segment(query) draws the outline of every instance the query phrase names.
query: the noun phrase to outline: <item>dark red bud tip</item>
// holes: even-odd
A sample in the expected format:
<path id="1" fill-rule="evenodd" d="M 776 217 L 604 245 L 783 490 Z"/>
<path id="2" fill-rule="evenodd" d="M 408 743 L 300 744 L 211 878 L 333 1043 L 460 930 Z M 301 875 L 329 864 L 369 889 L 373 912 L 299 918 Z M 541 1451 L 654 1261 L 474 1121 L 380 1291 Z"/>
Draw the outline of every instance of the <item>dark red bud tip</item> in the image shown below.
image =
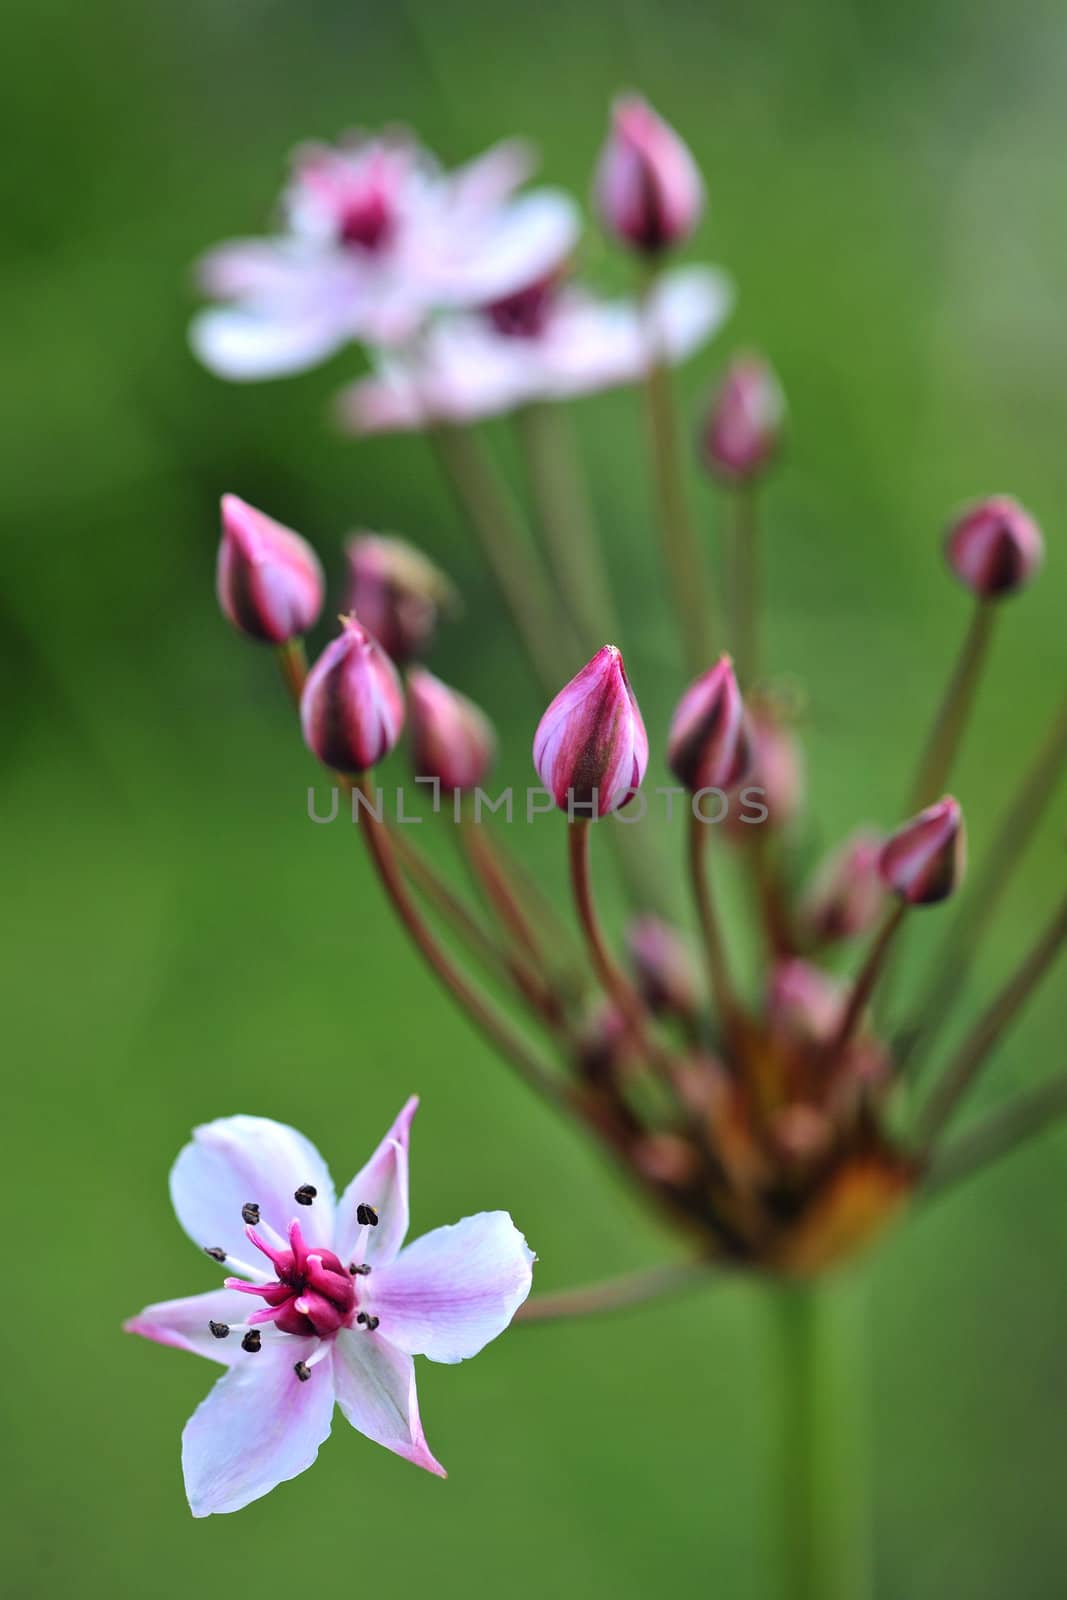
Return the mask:
<path id="1" fill-rule="evenodd" d="M 784 397 L 779 382 L 769 363 L 759 356 L 746 356 L 733 361 L 711 402 L 702 435 L 703 456 L 710 470 L 724 480 L 735 483 L 753 482 L 772 462 L 778 453 L 785 411 Z"/>
<path id="2" fill-rule="evenodd" d="M 408 673 L 407 685 L 413 761 L 416 777 L 434 779 L 448 792 L 473 790 L 484 782 L 490 770 L 495 750 L 495 735 L 487 717 L 474 703 L 422 668 L 414 668 Z"/>
<path id="3" fill-rule="evenodd" d="M 679 702 L 672 719 L 668 743 L 668 759 L 671 770 L 682 784 L 693 793 L 706 789 L 732 790 L 745 780 L 752 770 L 753 740 L 730 656 L 724 654 L 716 665 L 690 685 Z"/>
<path id="4" fill-rule="evenodd" d="M 883 884 L 901 899 L 913 905 L 934 904 L 948 898 L 962 881 L 965 867 L 965 829 L 960 806 L 954 798 L 947 796 L 905 824 L 883 844 L 878 860 L 878 868 Z"/>
<path id="5" fill-rule="evenodd" d="M 614 104 L 611 128 L 600 157 L 595 180 L 595 202 L 605 229 L 625 244 L 645 254 L 656 255 L 688 238 L 700 218 L 704 201 L 703 182 L 689 149 L 675 131 L 639 96 L 625 96 Z"/>
<path id="6" fill-rule="evenodd" d="M 321 613 L 324 591 L 322 570 L 314 551 L 299 535 L 230 493 L 222 497 L 222 537 L 217 560 L 216 585 L 220 608 L 233 626 L 250 638 L 277 646 L 307 633 Z"/>
<path id="7" fill-rule="evenodd" d="M 946 556 L 950 566 L 960 581 L 982 598 L 993 599 L 1011 594 L 1028 583 L 1040 567 L 1044 553 L 1044 542 L 1038 525 L 1016 501 L 1006 496 L 996 496 L 978 503 L 964 511 L 950 527 L 946 537 Z"/>
<path id="8" fill-rule="evenodd" d="M 353 536 L 345 546 L 348 569 L 347 605 L 395 663 L 402 666 L 424 654 L 432 642 L 439 618 L 458 609 L 458 599 L 450 582 L 428 558 L 412 544 L 391 536 L 366 533 Z"/>
<path id="9" fill-rule="evenodd" d="M 642 783 L 649 759 L 646 728 L 625 671 L 622 654 L 615 646 L 606 645 L 554 698 L 539 723 L 533 746 L 533 759 L 542 783 L 570 818 L 601 817 L 628 804 Z"/>
<path id="10" fill-rule="evenodd" d="M 344 774 L 358 774 L 369 770 L 388 755 L 398 740 L 404 721 L 404 698 L 397 670 L 377 641 L 352 617 L 343 619 L 342 633 L 325 649 L 309 673 L 301 698 L 301 721 L 305 742 L 325 765 Z"/>

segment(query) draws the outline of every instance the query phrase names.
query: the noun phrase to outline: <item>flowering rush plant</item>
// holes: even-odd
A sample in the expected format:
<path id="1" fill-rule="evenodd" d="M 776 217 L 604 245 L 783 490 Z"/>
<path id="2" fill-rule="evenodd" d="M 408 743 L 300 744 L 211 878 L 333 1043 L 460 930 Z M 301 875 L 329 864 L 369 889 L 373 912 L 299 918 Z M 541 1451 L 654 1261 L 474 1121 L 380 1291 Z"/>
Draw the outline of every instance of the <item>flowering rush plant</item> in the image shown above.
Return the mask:
<path id="1" fill-rule="evenodd" d="M 130 1329 L 216 1359 L 229 1369 L 185 1429 L 185 1477 L 194 1513 L 235 1509 L 308 1465 L 329 1428 L 334 1400 L 359 1431 L 436 1473 L 414 1403 L 413 1355 L 452 1362 L 473 1354 L 510 1322 L 607 1312 L 730 1272 L 761 1280 L 784 1311 L 787 1409 L 812 1422 L 818 1285 L 929 1196 L 979 1171 L 1067 1110 L 1067 1080 L 1051 1080 L 956 1136 L 953 1123 L 996 1046 L 1051 967 L 1067 933 L 1065 898 L 951 1053 L 941 1051 L 942 1030 L 1067 752 L 1067 700 L 1060 705 L 986 855 L 966 882 L 964 808 L 949 788 L 1000 615 L 1042 565 L 1042 533 L 1015 499 L 987 496 L 953 516 L 943 547 L 949 570 L 969 596 L 971 617 L 896 817 L 862 822 L 807 876 L 798 869 L 805 780 L 795 714 L 760 640 L 761 488 L 781 456 L 785 399 L 770 363 L 753 353 L 729 361 L 695 429 L 698 462 L 720 489 L 725 530 L 718 582 L 690 505 L 685 438 L 670 368 L 698 351 L 728 316 L 734 291 L 723 271 L 674 261 L 702 215 L 705 185 L 686 143 L 643 99 L 628 95 L 615 104 L 591 190 L 600 227 L 634 265 L 633 297 L 606 301 L 571 272 L 581 213 L 563 193 L 520 190 L 532 166 L 526 147 L 508 143 L 450 175 L 400 132 L 298 150 L 277 237 L 228 244 L 205 258 L 200 276 L 213 305 L 193 322 L 193 349 L 225 379 L 268 379 L 315 364 L 354 340 L 366 348 L 368 370 L 337 397 L 337 422 L 355 437 L 400 430 L 425 435 L 487 559 L 548 702 L 532 738 L 533 765 L 566 854 L 572 908 L 552 903 L 480 814 L 497 740 L 484 712 L 422 664 L 456 599 L 452 585 L 414 544 L 375 532 L 349 540 L 341 627 L 309 667 L 303 642 L 324 609 L 324 571 L 304 538 L 234 495 L 224 496 L 216 591 L 224 615 L 243 636 L 275 649 L 309 749 L 347 795 L 383 891 L 421 958 L 493 1050 L 564 1117 L 576 1120 L 685 1244 L 684 1260 L 526 1302 L 533 1257 L 507 1215 L 476 1216 L 405 1246 L 409 1106 L 338 1203 L 319 1154 L 296 1132 L 256 1117 L 229 1117 L 199 1129 L 171 1175 L 180 1223 L 229 1273 L 224 1288 L 145 1310 Z M 619 946 L 601 920 L 593 871 L 606 820 L 645 822 L 650 739 L 621 651 L 611 585 L 561 402 L 615 385 L 642 389 L 661 555 L 679 639 L 676 712 L 651 740 L 670 772 L 686 839 L 677 892 L 648 862 L 649 826 L 609 828 L 632 917 Z M 783 1585 L 796 1594 L 843 1594 L 844 1557 L 823 1528 L 815 1427 L 787 1427 L 789 1491 L 782 1509 Z M 466 898 L 386 815 L 372 773 L 405 736 L 417 776 L 443 794 L 477 893 Z M 940 916 L 951 899 L 959 906 L 911 1004 L 896 1003 L 896 961 L 914 917 Z M 527 464 L 533 516 L 527 519 L 472 424 L 501 414 L 513 418 Z M 753 974 L 720 907 L 721 858 L 730 854 L 746 883 L 761 959 Z"/>

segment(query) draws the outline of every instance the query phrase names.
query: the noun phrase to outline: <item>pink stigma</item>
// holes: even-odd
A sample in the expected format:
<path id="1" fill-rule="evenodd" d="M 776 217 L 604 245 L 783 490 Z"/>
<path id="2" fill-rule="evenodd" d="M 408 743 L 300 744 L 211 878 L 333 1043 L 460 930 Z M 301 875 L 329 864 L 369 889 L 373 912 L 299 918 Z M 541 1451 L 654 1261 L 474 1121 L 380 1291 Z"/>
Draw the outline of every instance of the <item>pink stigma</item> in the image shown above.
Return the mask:
<path id="1" fill-rule="evenodd" d="M 355 1320 L 357 1300 L 353 1278 L 334 1252 L 322 1247 L 307 1247 L 299 1223 L 295 1218 L 289 1225 L 289 1248 L 276 1247 L 249 1226 L 245 1229 L 250 1242 L 269 1259 L 276 1273 L 276 1280 L 261 1285 L 228 1279 L 229 1286 L 262 1297 L 267 1307 L 248 1318 L 251 1325 L 272 1322 L 280 1332 L 301 1336 L 328 1337 Z"/>

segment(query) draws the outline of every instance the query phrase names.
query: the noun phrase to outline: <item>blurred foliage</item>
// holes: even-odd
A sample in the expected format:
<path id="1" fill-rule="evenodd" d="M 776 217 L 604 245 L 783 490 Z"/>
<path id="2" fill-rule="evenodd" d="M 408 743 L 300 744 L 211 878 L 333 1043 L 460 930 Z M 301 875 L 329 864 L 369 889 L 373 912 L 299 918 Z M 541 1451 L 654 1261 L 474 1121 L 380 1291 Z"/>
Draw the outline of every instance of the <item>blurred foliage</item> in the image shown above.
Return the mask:
<path id="1" fill-rule="evenodd" d="M 732 1285 L 613 1322 L 513 1332 L 467 1369 L 420 1368 L 424 1424 L 451 1480 L 428 1479 L 339 1426 L 314 1472 L 236 1517 L 193 1523 L 180 1492 L 178 1432 L 214 1374 L 203 1362 L 120 1336 L 119 1320 L 146 1302 L 212 1284 L 170 1214 L 164 1175 L 193 1122 L 242 1108 L 297 1122 L 347 1179 L 412 1088 L 424 1096 L 413 1149 L 417 1229 L 486 1207 L 510 1207 L 539 1251 L 541 1289 L 607 1274 L 675 1250 L 574 1136 L 531 1105 L 422 973 L 382 909 L 353 838 L 304 820 L 308 767 L 267 656 L 238 642 L 217 620 L 211 592 L 218 492 L 230 487 L 308 533 L 330 559 L 351 526 L 392 527 L 424 543 L 466 591 L 469 618 L 443 638 L 437 669 L 485 702 L 503 731 L 505 777 L 524 783 L 537 702 L 473 551 L 417 439 L 352 447 L 329 431 L 327 403 L 355 357 L 293 382 L 229 389 L 196 368 L 185 349 L 190 260 L 212 241 L 263 226 L 291 143 L 353 125 L 409 120 L 451 163 L 514 131 L 540 140 L 546 177 L 585 190 L 612 91 L 638 84 L 691 140 L 709 180 L 710 212 L 697 246 L 736 275 L 740 308 L 725 336 L 683 378 L 693 408 L 728 350 L 757 341 L 776 361 L 792 404 L 790 458 L 768 496 L 771 657 L 810 685 L 809 746 L 821 841 L 864 816 L 889 823 L 966 614 L 966 597 L 943 574 L 937 542 L 946 511 L 961 497 L 1008 488 L 1032 507 L 1049 531 L 1049 566 L 1033 593 L 1006 608 L 994 666 L 958 779 L 979 850 L 1063 682 L 1067 229 L 1059 199 L 1067 13 L 1051 0 L 1017 10 L 987 1 L 702 5 L 693 0 L 548 0 L 529 8 L 450 0 L 138 4 L 18 6 L 5 23 L 5 535 L 3 549 L 6 889 L 8 1189 L 19 1220 L 7 1271 L 4 1590 L 14 1596 L 284 1594 L 305 1583 L 349 1582 L 383 1600 L 483 1586 L 508 1597 L 710 1591 L 747 1600 L 768 1594 L 773 1553 L 765 1515 L 769 1336 L 759 1289 Z M 1064 1138 L 1056 1136 L 900 1231 L 872 1266 L 869 1360 L 880 1595 L 1044 1600 L 1062 1591 L 1065 1351 Z M 662 605 L 633 395 L 584 403 L 576 414 L 623 607 L 633 678 L 658 743 L 680 676 Z M 1062 804 L 1030 856 L 981 963 L 984 985 L 1012 957 L 1063 875 Z M 985 1099 L 1062 1067 L 1063 982 L 1055 979 L 997 1059 Z M 561 832 L 548 822 L 520 841 L 547 881 L 562 880 Z M 591 231 L 584 254 L 590 274 L 620 286 L 626 269 Z M 910 952 L 917 963 L 939 931 L 933 915 Z M 714 497 L 699 486 L 699 510 L 714 538 Z"/>

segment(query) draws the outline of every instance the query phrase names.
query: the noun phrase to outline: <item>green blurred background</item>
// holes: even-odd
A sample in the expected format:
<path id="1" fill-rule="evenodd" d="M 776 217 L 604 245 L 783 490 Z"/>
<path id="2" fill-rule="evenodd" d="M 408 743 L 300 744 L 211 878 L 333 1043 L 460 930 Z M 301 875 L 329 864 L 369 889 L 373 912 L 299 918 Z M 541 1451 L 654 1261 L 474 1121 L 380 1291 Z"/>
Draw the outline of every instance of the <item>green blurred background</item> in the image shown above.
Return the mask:
<path id="1" fill-rule="evenodd" d="M 326 405 L 356 357 L 294 381 L 236 389 L 200 372 L 186 352 L 190 259 L 214 240 L 262 226 L 293 142 L 355 124 L 407 120 L 451 163 L 514 131 L 537 137 L 547 177 L 585 191 L 612 91 L 637 84 L 685 131 L 708 177 L 711 210 L 691 256 L 724 262 L 741 289 L 735 320 L 683 378 L 693 406 L 730 349 L 755 340 L 773 355 L 792 403 L 791 457 L 769 495 L 771 658 L 810 684 L 809 746 L 822 841 L 863 817 L 889 823 L 968 608 L 938 556 L 941 522 L 960 497 L 1007 488 L 1035 509 L 1050 537 L 1047 571 L 1029 596 L 1008 606 L 959 783 L 978 850 L 1064 683 L 1067 231 L 1062 172 L 1067 12 L 1053 0 L 1017 8 L 968 0 L 720 4 L 543 0 L 539 6 L 187 0 L 180 6 L 48 0 L 8 15 L 4 117 L 6 535 L 4 541 L 7 1189 L 17 1220 L 5 1274 L 4 1592 L 16 1597 L 282 1595 L 326 1582 L 397 1600 L 430 1587 L 441 1596 L 708 1593 L 753 1600 L 774 1592 L 769 1492 L 770 1339 L 761 1295 L 735 1285 L 609 1322 L 516 1330 L 466 1368 L 420 1366 L 423 1421 L 451 1479 L 432 1481 L 339 1425 L 314 1471 L 237 1516 L 193 1523 L 180 1490 L 179 1430 L 214 1374 L 194 1358 L 121 1336 L 119 1322 L 144 1303 L 213 1284 L 170 1213 L 165 1173 L 195 1121 L 247 1109 L 301 1125 L 346 1180 L 412 1089 L 424 1097 L 413 1146 L 416 1231 L 484 1207 L 510 1207 L 539 1252 L 542 1290 L 677 1253 L 572 1133 L 529 1102 L 418 967 L 386 914 L 348 830 L 310 827 L 303 813 L 309 766 L 266 655 L 241 643 L 218 619 L 211 594 L 218 494 L 231 488 L 312 536 L 330 560 L 352 526 L 393 527 L 427 546 L 465 590 L 468 620 L 444 634 L 434 666 L 485 703 L 504 734 L 503 778 L 523 783 L 537 702 L 477 560 L 418 440 L 348 445 L 329 430 Z M 872 1266 L 868 1364 L 878 1595 L 1040 1598 L 1063 1594 L 1067 1275 L 1063 1136 L 1056 1134 L 897 1233 Z M 661 596 L 633 395 L 581 405 L 577 420 L 621 596 L 633 678 L 657 744 L 680 681 Z M 1063 878 L 1062 805 L 1053 808 L 983 957 L 976 1001 L 1049 905 Z M 997 1059 L 986 1100 L 1065 1066 L 1063 984 L 1055 979 Z M 562 833 L 548 820 L 520 843 L 562 891 Z M 587 267 L 618 285 L 622 270 L 591 233 Z M 913 967 L 937 932 L 935 913 L 911 948 Z M 701 486 L 699 508 L 712 538 L 714 498 Z"/>

